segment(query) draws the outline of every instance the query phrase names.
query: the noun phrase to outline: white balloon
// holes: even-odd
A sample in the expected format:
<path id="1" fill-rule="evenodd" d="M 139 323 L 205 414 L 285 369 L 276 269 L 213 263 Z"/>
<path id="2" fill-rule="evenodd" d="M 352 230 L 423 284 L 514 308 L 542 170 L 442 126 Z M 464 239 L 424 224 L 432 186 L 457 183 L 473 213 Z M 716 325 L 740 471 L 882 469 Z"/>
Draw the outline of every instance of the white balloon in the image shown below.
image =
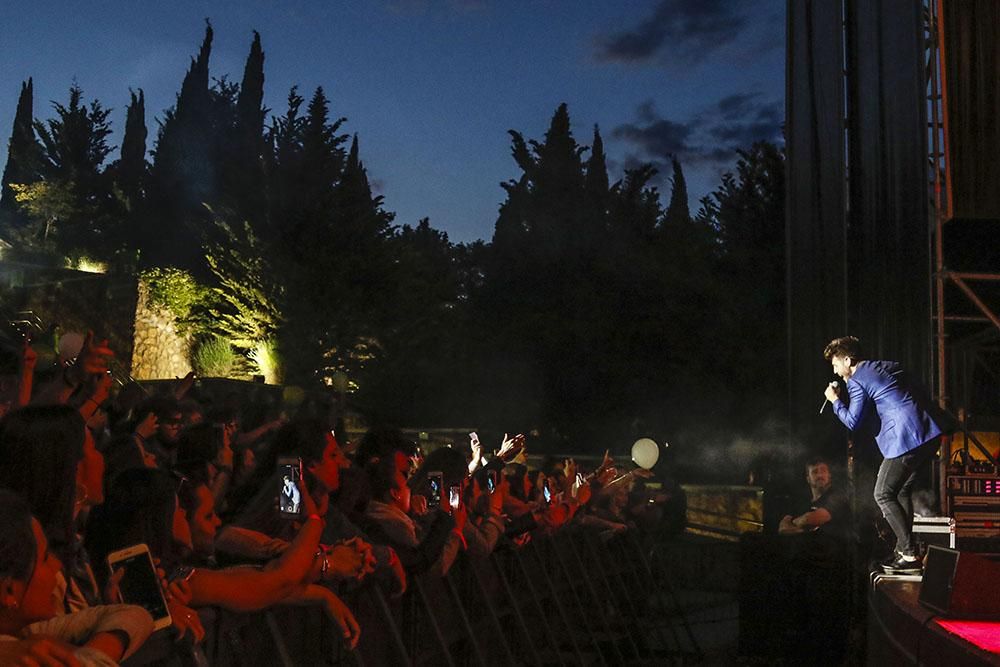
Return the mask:
<path id="1" fill-rule="evenodd" d="M 82 334 L 75 332 L 68 332 L 59 336 L 58 347 L 59 356 L 66 360 L 75 358 L 81 353 L 85 338 Z"/>
<path id="2" fill-rule="evenodd" d="M 638 466 L 647 470 L 652 469 L 655 465 L 659 457 L 659 447 L 656 442 L 648 438 L 641 438 L 634 443 L 631 450 L 632 459 Z"/>

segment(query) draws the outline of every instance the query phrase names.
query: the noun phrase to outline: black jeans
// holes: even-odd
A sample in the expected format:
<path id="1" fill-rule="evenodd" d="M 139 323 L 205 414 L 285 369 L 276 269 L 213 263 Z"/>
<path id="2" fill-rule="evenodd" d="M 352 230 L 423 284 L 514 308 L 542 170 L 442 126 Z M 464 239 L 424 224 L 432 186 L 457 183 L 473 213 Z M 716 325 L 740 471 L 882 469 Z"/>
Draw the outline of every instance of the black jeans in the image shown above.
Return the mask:
<path id="1" fill-rule="evenodd" d="M 915 555 L 912 540 L 913 506 L 912 501 L 912 488 L 919 468 L 933 457 L 939 446 L 939 440 L 935 439 L 898 457 L 884 459 L 878 471 L 874 491 L 875 500 L 897 538 L 896 551 L 906 555 Z"/>

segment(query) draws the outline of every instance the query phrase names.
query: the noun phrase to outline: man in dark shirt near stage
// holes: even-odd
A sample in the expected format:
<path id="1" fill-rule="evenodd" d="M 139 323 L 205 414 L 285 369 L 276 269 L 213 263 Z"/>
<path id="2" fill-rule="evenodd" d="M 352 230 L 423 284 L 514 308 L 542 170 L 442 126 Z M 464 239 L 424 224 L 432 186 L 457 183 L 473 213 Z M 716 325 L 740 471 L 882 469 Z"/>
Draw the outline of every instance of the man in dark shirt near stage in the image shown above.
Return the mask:
<path id="1" fill-rule="evenodd" d="M 786 639 L 784 655 L 793 664 L 838 664 L 843 660 L 847 637 L 849 589 L 849 547 L 852 531 L 850 503 L 846 495 L 834 486 L 828 461 L 815 457 L 806 464 L 806 480 L 811 490 L 811 499 L 807 510 L 797 516 L 785 515 L 778 526 L 779 534 L 794 539 L 791 559 L 782 584 L 786 616 L 783 629 Z"/>
<path id="2" fill-rule="evenodd" d="M 850 506 L 846 495 L 834 488 L 828 463 L 824 459 L 811 459 L 806 466 L 806 479 L 811 491 L 810 508 L 798 516 L 785 515 L 779 524 L 778 531 L 780 535 L 796 535 L 810 533 L 811 539 L 804 541 L 800 556 L 814 565 L 822 566 L 844 564 L 847 553 L 847 546 L 851 530 Z"/>

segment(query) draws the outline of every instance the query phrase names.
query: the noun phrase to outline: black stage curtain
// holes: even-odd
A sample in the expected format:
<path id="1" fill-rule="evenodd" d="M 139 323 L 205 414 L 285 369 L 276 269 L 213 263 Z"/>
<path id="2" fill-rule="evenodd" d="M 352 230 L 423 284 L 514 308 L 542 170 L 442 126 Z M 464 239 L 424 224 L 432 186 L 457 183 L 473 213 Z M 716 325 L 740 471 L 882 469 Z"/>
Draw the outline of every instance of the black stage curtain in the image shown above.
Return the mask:
<path id="1" fill-rule="evenodd" d="M 849 101 L 848 123 L 850 179 L 850 213 L 848 217 L 848 327 L 861 339 L 870 357 L 897 360 L 927 385 L 931 370 L 930 302 L 931 274 L 929 198 L 924 31 L 921 0 L 847 0 L 847 25 Z"/>
<path id="2" fill-rule="evenodd" d="M 939 17 L 944 40 L 944 90 L 947 115 L 948 161 L 951 202 L 950 217 L 972 219 L 1000 219 L 1000 123 L 998 117 L 1000 106 L 1000 3 L 996 0 L 940 0 Z"/>
<path id="3" fill-rule="evenodd" d="M 789 324 L 790 414 L 794 433 L 809 446 L 836 452 L 834 441 L 843 442 L 843 433 L 829 414 L 817 417 L 823 386 L 833 378 L 821 355 L 824 344 L 834 337 L 851 333 L 861 338 L 871 356 L 899 361 L 927 383 L 931 366 L 930 327 L 930 233 L 928 196 L 926 94 L 921 0 L 789 0 L 788 7 L 788 66 L 786 82 L 788 175 L 787 226 L 789 281 Z"/>
<path id="4" fill-rule="evenodd" d="M 787 170 L 786 230 L 788 266 L 789 360 L 789 409 L 793 431 L 810 442 L 831 427 L 830 413 L 817 417 L 823 388 L 831 378 L 829 365 L 822 359 L 822 349 L 829 339 L 847 332 L 845 220 L 845 163 L 842 5 L 840 0 L 788 0 L 787 9 L 786 130 Z"/>

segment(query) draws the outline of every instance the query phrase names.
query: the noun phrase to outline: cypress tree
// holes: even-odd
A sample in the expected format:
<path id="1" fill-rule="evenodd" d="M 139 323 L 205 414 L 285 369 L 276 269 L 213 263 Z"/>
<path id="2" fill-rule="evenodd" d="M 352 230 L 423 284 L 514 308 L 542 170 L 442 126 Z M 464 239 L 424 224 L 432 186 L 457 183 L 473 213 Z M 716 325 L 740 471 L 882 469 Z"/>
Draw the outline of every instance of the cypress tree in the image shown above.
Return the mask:
<path id="1" fill-rule="evenodd" d="M 126 112 L 126 120 L 121 150 L 121 156 L 117 167 L 116 180 L 127 201 L 129 208 L 133 210 L 139 205 L 144 196 L 148 165 L 146 161 L 146 142 L 148 133 L 145 121 L 145 112 L 144 93 L 141 88 L 137 94 L 130 90 L 131 100 Z"/>
<path id="2" fill-rule="evenodd" d="M 209 61 L 213 36 L 212 24 L 207 24 L 202 46 L 185 76 L 174 108 L 166 112 L 158 133 L 152 171 L 150 199 L 154 202 L 153 212 L 143 234 L 144 246 L 142 260 L 145 265 L 175 265 L 184 268 L 198 268 L 202 263 L 197 241 L 206 215 L 201 204 L 211 201 L 216 190 L 216 164 L 211 142 L 212 100 L 209 85 Z"/>
<path id="3" fill-rule="evenodd" d="M 607 227 L 607 219 L 609 200 L 609 185 L 605 154 L 599 128 L 595 124 L 591 153 L 585 167 L 584 188 L 586 207 L 582 212 L 581 220 L 585 229 L 581 230 L 581 240 L 584 252 L 590 255 L 601 252 L 604 245 L 604 232 Z"/>
<path id="4" fill-rule="evenodd" d="M 273 222 L 287 227 L 295 209 L 298 204 L 297 192 L 300 182 L 302 158 L 302 138 L 304 119 L 298 114 L 304 99 L 297 93 L 297 87 L 293 86 L 288 94 L 286 112 L 280 117 L 275 117 L 268 131 L 264 164 L 264 169 L 267 176 L 269 195 L 270 217 Z"/>
<path id="5" fill-rule="evenodd" d="M 234 130 L 235 135 L 231 155 L 233 161 L 230 165 L 230 195 L 240 216 L 254 223 L 259 227 L 262 223 L 262 216 L 266 209 L 264 204 L 265 194 L 262 166 L 264 120 L 265 110 L 262 106 L 264 90 L 264 54 L 259 33 L 254 30 L 254 38 L 247 58 L 236 104 L 236 124 Z"/>
<path id="6" fill-rule="evenodd" d="M 329 123 L 329 102 L 322 87 L 317 87 L 308 105 L 302 140 L 303 160 L 303 170 L 301 175 L 303 188 L 302 195 L 307 202 L 314 202 L 313 206 L 326 207 L 334 186 L 341 178 L 346 156 L 342 147 L 347 135 L 337 135 L 338 131 L 346 119 L 340 118 L 333 123 Z M 352 147 L 355 162 L 351 168 L 357 170 L 360 164 L 356 153 L 357 145 L 356 135 Z M 357 177 L 356 171 L 350 174 L 351 179 Z"/>
<path id="7" fill-rule="evenodd" d="M 383 211 L 381 207 L 383 199 L 381 195 L 373 196 L 365 167 L 359 156 L 359 144 L 357 135 L 355 134 L 339 181 L 334 191 L 334 198 L 338 221 L 342 233 L 346 232 L 350 241 L 370 242 L 387 237 L 391 231 L 392 214 Z"/>
<path id="8" fill-rule="evenodd" d="M 592 200 L 601 201 L 606 200 L 609 188 L 609 183 L 603 143 L 598 127 L 595 123 L 591 154 L 586 165 L 586 173 L 584 186 L 588 195 Z"/>
<path id="9" fill-rule="evenodd" d="M 664 219 L 665 224 L 671 228 L 676 229 L 680 226 L 691 222 L 686 182 L 680 162 L 675 156 L 672 160 L 673 173 L 671 198 Z"/>
<path id="10" fill-rule="evenodd" d="M 26 82 L 22 83 L 9 144 L 8 158 L 0 184 L 0 209 L 14 213 L 19 209 L 13 193 L 9 187 L 10 183 L 23 184 L 35 182 L 41 177 L 41 150 L 34 133 L 33 124 L 33 81 L 30 77 Z"/>
<path id="11" fill-rule="evenodd" d="M 563 102 L 555 112 L 546 133 L 544 142 L 540 144 L 532 142 L 538 157 L 537 172 L 533 177 L 542 202 L 564 210 L 563 206 L 570 201 L 579 201 L 583 172 L 580 156 L 582 150 L 577 144 L 572 135 L 567 105 Z"/>

